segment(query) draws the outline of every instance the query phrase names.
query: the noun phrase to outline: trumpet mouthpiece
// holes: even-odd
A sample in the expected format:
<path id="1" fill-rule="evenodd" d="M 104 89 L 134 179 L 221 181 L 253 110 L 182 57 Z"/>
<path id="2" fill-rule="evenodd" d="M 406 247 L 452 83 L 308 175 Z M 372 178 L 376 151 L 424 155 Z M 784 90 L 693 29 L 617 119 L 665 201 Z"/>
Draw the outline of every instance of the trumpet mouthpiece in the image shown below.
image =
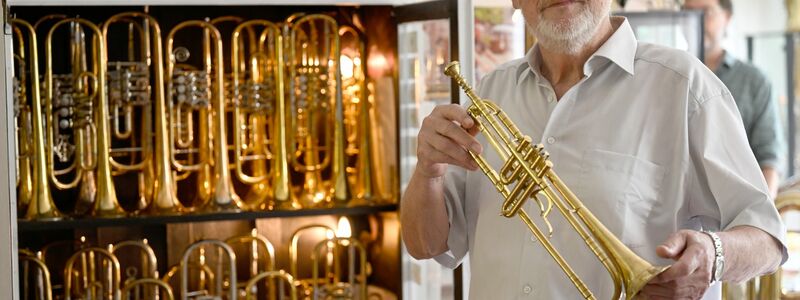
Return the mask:
<path id="1" fill-rule="evenodd" d="M 457 61 L 451 61 L 446 67 L 444 71 L 445 75 L 452 77 L 459 75 L 460 75 L 460 63 Z"/>

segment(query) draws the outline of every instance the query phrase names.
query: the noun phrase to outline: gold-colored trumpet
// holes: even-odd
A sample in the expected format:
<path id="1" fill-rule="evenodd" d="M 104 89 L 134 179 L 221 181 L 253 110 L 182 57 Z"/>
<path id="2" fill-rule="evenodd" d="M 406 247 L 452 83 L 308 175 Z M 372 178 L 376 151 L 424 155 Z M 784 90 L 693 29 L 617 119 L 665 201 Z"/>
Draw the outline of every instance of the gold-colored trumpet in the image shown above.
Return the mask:
<path id="1" fill-rule="evenodd" d="M 608 271 L 614 283 L 615 290 L 613 299 L 619 299 L 621 295 L 630 300 L 654 277 L 664 271 L 667 267 L 656 267 L 637 255 L 626 246 L 597 219 L 568 188 L 552 169 L 552 164 L 542 146 L 532 144 L 530 137 L 523 135 L 516 126 L 498 106 L 488 100 L 479 98 L 461 75 L 458 62 L 451 62 L 445 69 L 445 74 L 453 78 L 473 103 L 466 110 L 474 120 L 481 132 L 498 153 L 504 164 L 498 173 L 484 158 L 472 152 L 469 153 L 505 200 L 502 205 L 501 215 L 510 218 L 518 215 L 541 244 L 564 272 L 585 299 L 595 299 L 593 294 L 554 247 L 547 236 L 553 232 L 547 217 L 554 205 L 580 236 L 589 248 Z M 542 232 L 521 206 L 529 199 L 533 199 L 538 204 L 543 220 L 548 226 L 547 233 Z"/>
<path id="2" fill-rule="evenodd" d="M 23 251 L 26 249 L 20 249 L 20 264 L 23 269 L 23 274 L 21 278 L 23 286 L 21 291 L 23 299 L 27 300 L 33 293 L 34 299 L 41 300 L 52 300 L 52 291 L 50 273 L 47 267 L 44 263 L 41 257 L 29 251 Z M 33 266 L 34 276 L 36 276 L 35 290 L 31 293 L 30 288 L 29 275 L 31 265 Z"/>
<path id="3" fill-rule="evenodd" d="M 233 96 L 232 107 L 233 147 L 234 151 L 232 168 L 235 169 L 237 179 L 250 187 L 243 201 L 250 209 L 257 210 L 269 209 L 275 206 L 267 201 L 271 193 L 275 202 L 288 201 L 289 180 L 286 142 L 281 137 L 285 138 L 285 112 L 276 111 L 284 108 L 283 73 L 283 55 L 281 31 L 276 24 L 263 20 L 249 20 L 238 25 L 234 31 L 231 44 L 232 62 L 232 82 Z M 246 29 L 249 33 L 249 44 L 245 44 L 242 35 Z M 258 42 L 253 36 L 253 32 L 263 27 Z M 246 174 L 246 162 L 252 174 Z M 250 51 L 244 51 L 247 45 Z"/>
<path id="4" fill-rule="evenodd" d="M 312 287 L 313 299 L 367 299 L 367 256 L 366 249 L 357 239 L 342 237 L 337 237 L 324 240 L 316 245 L 312 254 Z M 343 278 L 341 262 L 342 250 L 346 250 L 347 262 L 347 271 Z M 320 279 L 319 268 L 319 261 L 325 258 L 324 269 L 324 276 Z M 358 265 L 358 271 L 355 270 Z M 346 281 L 342 280 L 346 277 Z"/>
<path id="5" fill-rule="evenodd" d="M 140 196 L 135 207 L 140 210 L 149 207 L 150 214 L 177 214 L 185 211 L 177 196 L 177 192 L 168 159 L 169 155 L 166 104 L 164 86 L 163 52 L 160 26 L 156 19 L 146 13 L 136 12 L 123 12 L 110 17 L 104 24 L 102 29 L 104 39 L 108 42 L 109 28 L 114 24 L 127 25 L 128 33 L 126 58 L 108 64 L 115 69 L 109 71 L 110 85 L 110 107 L 112 112 L 113 134 L 115 145 L 126 145 L 111 149 L 112 157 L 111 163 L 117 173 L 136 172 Z M 155 125 L 155 145 L 153 141 L 153 125 Z M 137 128 L 139 132 L 138 138 L 133 134 Z M 120 157 L 127 162 L 119 162 L 116 157 Z M 154 77 L 151 84 L 150 76 L 151 70 Z M 155 118 L 150 117 L 155 110 Z M 138 128 L 133 124 L 140 124 Z"/>
<path id="6" fill-rule="evenodd" d="M 289 119 L 290 129 L 288 139 L 289 152 L 294 170 L 305 176 L 301 190 L 297 199 L 303 207 L 316 207 L 327 204 L 332 200 L 334 205 L 345 205 L 351 196 L 346 172 L 344 127 L 343 122 L 342 81 L 339 61 L 341 56 L 338 32 L 339 25 L 332 17 L 325 15 L 307 15 L 291 21 L 289 29 L 288 57 L 289 77 L 289 91 L 292 115 Z M 323 182 L 322 172 L 325 168 L 330 170 L 329 183 Z"/>
<path id="7" fill-rule="evenodd" d="M 257 277 L 261 272 L 275 271 L 275 251 L 271 242 L 263 236 L 257 233 L 257 229 L 253 228 L 250 234 L 228 238 L 225 242 L 233 249 L 242 249 L 236 246 L 244 246 L 248 255 L 241 256 L 237 255 L 237 258 L 241 257 L 247 259 L 247 263 L 249 274 L 248 280 Z M 236 289 L 240 289 L 240 294 L 244 294 L 257 287 L 253 286 L 247 288 L 244 286 L 248 284 L 247 280 L 237 280 L 239 284 Z M 264 286 L 265 290 L 269 290 L 274 287 L 274 282 L 270 282 Z"/>
<path id="8" fill-rule="evenodd" d="M 267 280 L 278 279 L 289 285 L 289 294 L 291 300 L 297 300 L 297 292 L 295 288 L 295 281 L 291 275 L 282 270 L 270 271 L 260 273 L 256 276 L 250 279 L 245 286 L 246 293 L 244 297 L 245 300 L 256 300 L 255 287 L 260 280 Z M 273 289 L 269 293 L 270 296 L 274 296 L 276 292 L 280 295 L 279 299 L 283 299 L 283 285 L 279 285 L 280 289 Z"/>
<path id="9" fill-rule="evenodd" d="M 143 299 L 157 299 L 174 300 L 174 295 L 172 289 L 168 284 L 163 281 L 157 279 L 149 278 L 144 278 L 142 279 L 138 279 L 130 282 L 125 285 L 122 290 L 122 299 L 126 299 L 137 300 L 143 298 L 136 297 L 135 295 L 131 295 L 132 291 L 135 291 L 141 288 L 149 288 L 156 291 L 161 298 L 151 297 L 144 297 Z"/>
<path id="10" fill-rule="evenodd" d="M 145 283 L 140 284 L 145 288 L 141 289 L 137 284 L 137 287 L 128 287 L 135 281 L 142 279 L 158 279 L 157 259 L 153 250 L 148 243 L 146 239 L 141 240 L 130 240 L 108 245 L 108 251 L 116 256 L 121 249 L 133 248 L 139 252 L 141 259 L 141 267 L 136 267 L 130 266 L 125 268 L 125 278 L 122 284 L 127 290 L 133 289 L 134 295 L 144 295 L 149 299 L 156 299 L 155 295 L 159 291 L 152 287 L 148 288 L 149 284 Z"/>
<path id="11" fill-rule="evenodd" d="M 348 167 L 348 171 L 355 198 L 348 204 L 353 205 L 366 205 L 374 203 L 381 195 L 377 180 L 372 142 L 372 134 L 371 117 L 372 105 L 369 100 L 369 92 L 367 88 L 366 67 L 366 51 L 363 33 L 352 26 L 343 25 L 339 29 L 339 36 L 342 43 L 349 42 L 348 53 L 343 50 L 340 60 L 342 77 L 343 111 L 343 118 L 346 140 L 346 146 L 345 153 L 351 157 L 355 157 L 353 167 Z"/>
<path id="12" fill-rule="evenodd" d="M 225 297 L 230 300 L 237 299 L 236 256 L 232 248 L 222 241 L 216 240 L 202 240 L 192 244 L 185 250 L 181 260 L 180 267 L 181 278 L 180 283 L 180 292 L 182 299 L 186 299 L 188 294 L 189 276 L 188 270 L 189 260 L 195 249 L 202 249 L 203 247 L 210 246 L 216 248 L 218 251 L 215 273 L 216 277 L 214 281 L 214 292 L 213 296 L 221 298 Z M 223 263 L 223 253 L 226 258 Z"/>
<path id="13" fill-rule="evenodd" d="M 120 265 L 117 257 L 107 250 L 102 248 L 95 247 L 91 247 L 80 250 L 72 255 L 65 265 L 64 272 L 64 299 L 69 300 L 74 296 L 85 299 L 111 299 L 116 300 L 120 299 Z M 80 266 L 76 266 L 76 262 L 80 262 Z M 76 282 L 73 288 L 73 279 Z"/>
<path id="14" fill-rule="evenodd" d="M 171 152 L 170 159 L 173 167 L 179 174 L 177 180 L 186 179 L 193 171 L 197 176 L 198 199 L 194 202 L 202 206 L 200 210 L 210 212 L 240 210 L 241 203 L 233 188 L 228 166 L 228 151 L 225 124 L 225 108 L 222 42 L 220 32 L 208 22 L 196 20 L 189 20 L 176 25 L 168 34 L 166 48 L 169 55 L 166 78 L 169 94 L 171 129 Z M 174 40 L 177 33 L 191 27 L 202 29 L 209 39 L 204 45 L 202 68 L 176 64 L 189 58 L 189 49 L 182 47 L 174 49 Z M 193 121 L 195 118 L 199 119 L 200 138 L 195 142 Z"/>
<path id="15" fill-rule="evenodd" d="M 46 38 L 46 72 L 45 77 L 46 99 L 45 108 L 46 124 L 48 128 L 46 157 L 49 179 L 58 190 L 72 189 L 81 184 L 76 207 L 93 202 L 90 214 L 97 217 L 118 217 L 126 214 L 118 203 L 112 179 L 110 161 L 110 135 L 109 126 L 105 118 L 108 114 L 106 84 L 106 51 L 102 33 L 99 27 L 88 20 L 77 18 L 59 20 L 50 29 Z M 61 26 L 68 24 L 72 26 L 71 49 L 71 74 L 53 76 L 52 42 L 55 31 Z M 87 27 L 92 34 L 92 71 L 87 71 L 86 64 L 85 40 L 82 27 Z M 60 176 L 72 174 L 72 180 L 64 183 Z M 59 161 L 59 165 L 67 165 L 62 169 L 56 169 L 56 157 Z"/>
<path id="16" fill-rule="evenodd" d="M 11 19 L 10 22 L 17 38 L 18 44 L 15 55 L 15 60 L 17 64 L 18 76 L 15 76 L 15 103 L 20 106 L 18 125 L 21 129 L 18 139 L 20 158 L 26 158 L 19 160 L 19 201 L 26 206 L 25 218 L 39 220 L 56 220 L 62 217 L 53 201 L 48 184 L 48 170 L 46 161 L 44 124 L 39 81 L 37 36 L 34 28 L 28 22 L 18 19 Z M 27 43 L 23 35 L 23 31 L 27 31 Z M 29 56 L 25 52 L 25 45 L 28 45 Z M 31 96 L 29 105 L 27 98 L 29 92 Z M 30 109 L 22 109 L 26 106 Z"/>

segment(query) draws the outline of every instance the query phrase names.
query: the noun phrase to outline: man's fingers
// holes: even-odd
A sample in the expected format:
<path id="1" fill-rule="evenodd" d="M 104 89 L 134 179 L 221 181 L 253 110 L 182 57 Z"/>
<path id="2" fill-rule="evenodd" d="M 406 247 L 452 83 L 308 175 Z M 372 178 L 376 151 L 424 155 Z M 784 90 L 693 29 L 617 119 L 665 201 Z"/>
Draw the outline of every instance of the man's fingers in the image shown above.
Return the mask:
<path id="1" fill-rule="evenodd" d="M 466 109 L 456 104 L 449 104 L 447 105 L 440 105 L 434 108 L 434 110 L 431 115 L 439 115 L 445 119 L 450 121 L 454 121 L 459 123 L 465 128 L 470 128 L 474 125 L 474 121 L 467 113 Z"/>
<path id="2" fill-rule="evenodd" d="M 477 139 L 468 133 L 465 129 L 453 122 L 440 118 L 428 117 L 424 122 L 430 123 L 430 128 L 434 129 L 436 133 L 452 140 L 457 144 L 476 153 L 480 153 L 483 149 Z"/>
<path id="3" fill-rule="evenodd" d="M 700 266 L 702 252 L 698 245 L 692 245 L 685 250 L 677 261 L 666 270 L 660 274 L 653 280 L 649 283 L 662 283 L 671 281 L 688 276 L 697 270 Z"/>
<path id="4" fill-rule="evenodd" d="M 427 143 L 436 150 L 448 156 L 459 163 L 458 165 L 465 166 L 470 166 L 472 170 L 477 169 L 477 165 L 465 149 L 448 138 L 437 134 L 431 134 L 436 136 L 426 138 Z"/>
<path id="5" fill-rule="evenodd" d="M 651 299 L 653 297 L 661 297 L 670 298 L 675 294 L 675 290 L 674 286 L 670 286 L 663 284 L 650 284 L 646 285 L 639 293 L 648 297 L 647 299 Z"/>
<path id="6" fill-rule="evenodd" d="M 422 157 L 436 163 L 444 163 L 461 167 L 467 169 L 473 170 L 477 169 L 477 165 L 474 165 L 457 160 L 443 153 L 429 145 L 419 151 L 422 151 L 418 156 Z"/>
<path id="7" fill-rule="evenodd" d="M 685 231 L 679 231 L 670 235 L 667 240 L 657 247 L 656 251 L 659 256 L 663 258 L 667 258 L 674 259 L 680 256 L 686 246 L 686 241 L 687 237 Z"/>

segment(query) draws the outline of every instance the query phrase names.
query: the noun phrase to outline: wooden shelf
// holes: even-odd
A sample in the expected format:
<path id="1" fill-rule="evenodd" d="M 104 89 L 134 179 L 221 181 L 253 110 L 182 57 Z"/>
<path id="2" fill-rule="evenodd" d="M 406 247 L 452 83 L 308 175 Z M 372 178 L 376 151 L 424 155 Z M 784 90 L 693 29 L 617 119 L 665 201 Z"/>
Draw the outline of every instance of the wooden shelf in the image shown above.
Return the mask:
<path id="1" fill-rule="evenodd" d="M 56 221 L 32 221 L 18 220 L 18 231 L 23 232 L 28 231 L 59 230 L 81 228 L 113 227 L 128 226 L 156 225 L 174 223 L 201 222 L 235 220 L 251 220 L 265 218 L 274 218 L 331 215 L 345 215 L 349 216 L 371 214 L 381 212 L 397 211 L 397 204 L 379 204 L 379 205 L 344 207 L 313 209 L 291 210 L 253 211 L 247 211 L 231 213 L 192 213 L 170 216 L 137 216 L 117 218 L 98 218 L 64 219 Z"/>

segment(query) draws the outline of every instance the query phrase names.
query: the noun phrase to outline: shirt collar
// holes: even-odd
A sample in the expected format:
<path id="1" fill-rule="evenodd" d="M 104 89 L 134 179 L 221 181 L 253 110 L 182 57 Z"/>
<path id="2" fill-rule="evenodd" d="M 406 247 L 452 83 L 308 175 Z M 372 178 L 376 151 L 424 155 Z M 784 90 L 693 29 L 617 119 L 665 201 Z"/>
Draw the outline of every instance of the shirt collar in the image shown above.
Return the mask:
<path id="1" fill-rule="evenodd" d="M 718 73 L 724 69 L 728 69 L 732 67 L 736 62 L 736 58 L 727 51 L 725 51 L 724 50 L 722 59 L 720 64 L 715 72 L 716 73 Z"/>
<path id="2" fill-rule="evenodd" d="M 623 17 L 613 16 L 611 18 L 612 27 L 617 29 L 614 32 L 598 50 L 589 58 L 584 66 L 584 74 L 589 75 L 598 67 L 604 63 L 596 59 L 599 57 L 605 58 L 612 62 L 628 73 L 634 76 L 634 62 L 638 44 L 637 40 L 627 19 Z M 541 57 L 538 44 L 536 44 L 526 53 L 525 58 L 527 65 L 517 82 L 519 83 L 532 73 L 537 76 L 541 76 L 539 72 L 541 63 Z"/>

